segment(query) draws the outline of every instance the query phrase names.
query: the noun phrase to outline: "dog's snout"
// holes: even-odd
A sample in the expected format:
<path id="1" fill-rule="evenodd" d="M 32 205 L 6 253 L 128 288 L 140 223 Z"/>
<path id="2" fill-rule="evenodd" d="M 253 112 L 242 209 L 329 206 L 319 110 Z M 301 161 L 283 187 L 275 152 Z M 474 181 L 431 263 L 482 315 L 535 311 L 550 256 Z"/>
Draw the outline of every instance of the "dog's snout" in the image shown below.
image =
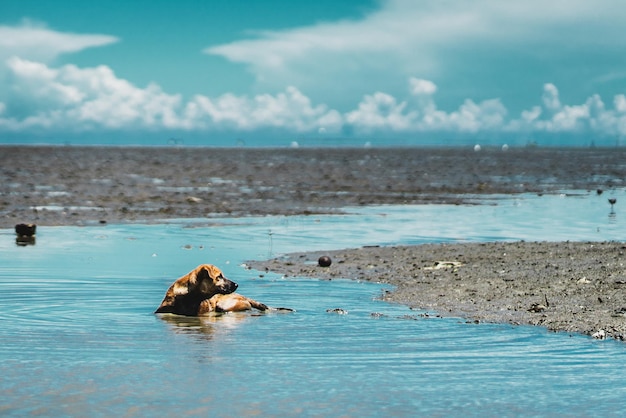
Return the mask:
<path id="1" fill-rule="evenodd" d="M 229 291 L 232 292 L 233 292 L 237 289 L 238 285 L 237 283 L 225 278 L 224 279 L 224 288 Z"/>

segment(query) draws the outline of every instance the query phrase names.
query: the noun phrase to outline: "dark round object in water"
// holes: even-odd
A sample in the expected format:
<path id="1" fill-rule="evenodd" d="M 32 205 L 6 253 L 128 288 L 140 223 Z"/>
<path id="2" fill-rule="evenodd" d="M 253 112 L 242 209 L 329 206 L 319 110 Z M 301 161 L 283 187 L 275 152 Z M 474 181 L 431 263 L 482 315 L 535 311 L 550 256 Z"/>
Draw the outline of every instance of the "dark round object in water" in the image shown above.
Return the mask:
<path id="1" fill-rule="evenodd" d="M 611 205 L 614 205 L 616 202 L 616 198 L 609 198 L 608 200 Z"/>
<path id="2" fill-rule="evenodd" d="M 332 263 L 332 261 L 330 257 L 328 256 L 321 256 L 318 260 L 318 265 L 322 267 L 329 267 Z"/>
<path id="3" fill-rule="evenodd" d="M 341 308 L 336 308 L 332 309 L 327 309 L 326 312 L 329 313 L 334 313 L 342 315 L 344 315 L 348 314 L 348 311 Z"/>
<path id="4" fill-rule="evenodd" d="M 36 225 L 34 224 L 22 224 L 24 223 L 15 225 L 15 231 L 18 236 L 23 237 L 31 237 L 35 235 L 36 231 Z"/>

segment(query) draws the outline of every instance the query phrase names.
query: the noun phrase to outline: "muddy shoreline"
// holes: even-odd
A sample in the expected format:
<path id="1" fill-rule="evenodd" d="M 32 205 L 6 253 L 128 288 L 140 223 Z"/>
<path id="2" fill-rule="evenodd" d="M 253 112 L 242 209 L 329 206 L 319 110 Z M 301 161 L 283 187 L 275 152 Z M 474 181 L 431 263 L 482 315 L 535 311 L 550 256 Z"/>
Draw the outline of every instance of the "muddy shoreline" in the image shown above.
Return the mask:
<path id="1" fill-rule="evenodd" d="M 163 222 L 169 219 L 340 213 L 344 207 L 383 204 L 430 204 L 434 203 L 479 204 L 481 195 L 528 193 L 547 194 L 570 190 L 601 192 L 625 187 L 626 174 L 626 149 L 550 149 L 536 148 L 471 150 L 458 148 L 332 149 L 256 149 L 0 146 L 0 228 L 11 229 L 19 222 L 32 223 L 42 226 L 69 225 L 106 225 L 110 223 Z M 393 284 L 396 290 L 385 295 L 385 299 L 441 315 L 457 316 L 476 321 L 539 325 L 553 330 L 619 339 L 626 339 L 626 274 L 623 243 L 522 242 L 510 243 L 452 244 L 364 248 L 325 252 L 335 260 L 329 269 L 310 265 L 321 253 L 295 254 L 263 262 L 249 262 L 252 267 L 284 274 L 325 278 L 339 277 Z M 456 262 L 446 267 L 441 261 Z"/>
<path id="2" fill-rule="evenodd" d="M 246 262 L 249 267 L 261 271 L 271 271 L 288 276 L 311 277 L 323 279 L 344 278 L 389 284 L 394 286 L 394 290 L 384 294 L 383 299 L 442 316 L 459 317 L 478 322 L 505 323 L 543 326 L 550 330 L 591 335 L 597 338 L 614 338 L 623 341 L 626 337 L 626 245 L 618 242 L 494 242 L 475 244 L 429 244 L 413 246 L 383 247 L 369 247 L 333 251 L 289 254 L 271 260 Z M 333 261 L 330 267 L 320 267 L 316 262 L 321 255 L 330 256 Z"/>

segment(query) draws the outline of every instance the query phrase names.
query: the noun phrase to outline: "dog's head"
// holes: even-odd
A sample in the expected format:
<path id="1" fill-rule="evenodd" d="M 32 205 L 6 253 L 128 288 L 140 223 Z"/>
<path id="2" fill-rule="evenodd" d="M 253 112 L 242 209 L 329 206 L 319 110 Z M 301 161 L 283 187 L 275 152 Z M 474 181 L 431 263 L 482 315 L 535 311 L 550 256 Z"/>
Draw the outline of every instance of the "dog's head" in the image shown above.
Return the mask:
<path id="1" fill-rule="evenodd" d="M 220 269 L 213 265 L 208 264 L 204 264 L 199 266 L 187 275 L 187 283 L 180 283 L 177 280 L 174 284 L 174 295 L 197 294 L 205 298 L 209 298 L 216 294 L 228 294 L 233 292 L 237 289 L 238 285 L 225 277 Z"/>
<path id="2" fill-rule="evenodd" d="M 172 313 L 186 315 L 197 315 L 199 305 L 201 301 L 212 297 L 217 294 L 228 294 L 234 292 L 238 287 L 237 283 L 225 278 L 221 270 L 213 265 L 207 264 L 203 264 L 184 276 L 175 281 L 167 291 L 163 301 L 155 313 Z"/>

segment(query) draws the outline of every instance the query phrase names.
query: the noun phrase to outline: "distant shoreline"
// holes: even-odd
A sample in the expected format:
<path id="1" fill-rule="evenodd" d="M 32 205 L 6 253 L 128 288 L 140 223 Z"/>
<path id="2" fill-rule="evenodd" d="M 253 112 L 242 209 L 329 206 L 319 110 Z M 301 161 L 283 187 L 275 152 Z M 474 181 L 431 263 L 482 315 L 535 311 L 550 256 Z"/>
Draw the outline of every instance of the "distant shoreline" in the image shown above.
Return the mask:
<path id="1" fill-rule="evenodd" d="M 21 146 L 1 145 L 0 150 L 0 168 L 3 180 L 0 184 L 0 228 L 12 228 L 14 224 L 24 222 L 42 225 L 76 225 L 158 221 L 179 218 L 201 218 L 259 215 L 295 215 L 340 213 L 343 207 L 385 204 L 475 204 L 476 196 L 525 193 L 549 194 L 565 190 L 608 190 L 624 186 L 626 175 L 626 148 L 512 148 L 505 152 L 496 148 L 484 148 L 479 152 L 461 147 L 417 148 L 246 148 L 179 147 Z"/>
<path id="2" fill-rule="evenodd" d="M 469 151 L 475 151 L 474 147 L 478 145 L 482 151 L 502 151 L 504 146 L 505 151 L 526 150 L 619 150 L 626 149 L 626 144 L 560 144 L 544 144 L 540 145 L 532 143 L 527 144 L 485 143 L 469 141 L 465 142 L 444 144 L 439 142 L 414 144 L 399 142 L 383 143 L 363 141 L 357 142 L 339 142 L 333 143 L 329 141 L 317 142 L 300 142 L 295 140 L 285 142 L 281 144 L 275 143 L 249 145 L 245 144 L 239 145 L 235 144 L 227 145 L 220 143 L 212 144 L 208 143 L 144 143 L 94 143 L 30 142 L 16 143 L 0 142 L 0 148 L 18 148 L 22 147 L 37 148 L 56 148 L 60 147 L 75 148 L 102 148 L 106 149 L 117 148 L 127 148 L 182 149 L 210 149 L 239 150 L 243 149 L 252 150 L 274 149 L 279 150 L 302 149 L 306 150 L 333 149 L 364 149 L 368 150 L 385 149 L 411 149 L 440 150 L 453 149 Z"/>

